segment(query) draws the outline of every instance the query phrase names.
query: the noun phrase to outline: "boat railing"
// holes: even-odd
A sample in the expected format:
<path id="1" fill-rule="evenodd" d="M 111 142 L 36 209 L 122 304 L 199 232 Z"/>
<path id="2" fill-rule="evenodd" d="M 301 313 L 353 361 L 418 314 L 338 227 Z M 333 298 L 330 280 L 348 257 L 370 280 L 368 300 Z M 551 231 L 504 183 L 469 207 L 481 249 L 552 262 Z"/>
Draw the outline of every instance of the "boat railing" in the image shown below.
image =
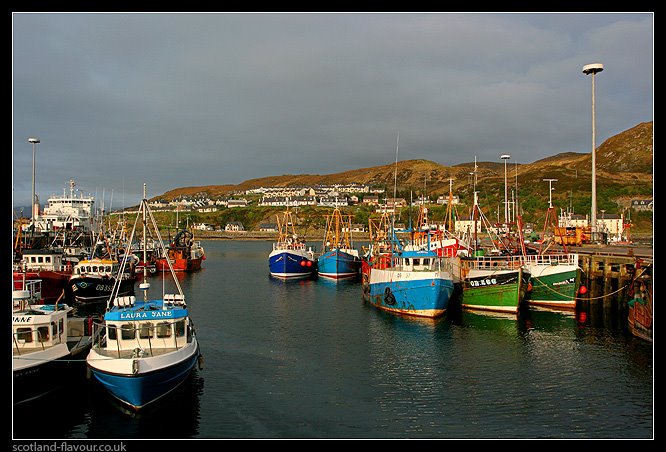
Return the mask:
<path id="1" fill-rule="evenodd" d="M 554 253 L 552 254 L 540 254 L 528 255 L 524 256 L 525 263 L 540 265 L 578 265 L 579 258 L 577 253 Z"/>
<path id="2" fill-rule="evenodd" d="M 398 269 L 405 271 L 423 272 L 444 271 L 453 272 L 455 268 L 453 259 L 442 256 L 407 257 L 399 257 L 393 257 L 393 266 Z"/>
<path id="3" fill-rule="evenodd" d="M 153 356 L 180 349 L 192 341 L 191 326 L 186 324 L 185 318 L 176 320 L 160 320 L 156 322 L 141 321 L 137 322 L 130 321 L 119 324 L 99 322 L 95 322 L 93 326 L 93 334 L 96 339 L 93 345 L 98 354 L 105 356 L 123 358 L 147 356 Z"/>
<path id="4" fill-rule="evenodd" d="M 305 250 L 306 248 L 306 244 L 301 242 L 294 243 L 290 242 L 277 242 L 273 243 L 273 250 L 285 250 L 283 249 L 292 250 Z"/>
<path id="5" fill-rule="evenodd" d="M 13 332 L 13 340 L 14 350 L 17 355 L 21 356 L 21 350 L 33 352 L 37 349 L 45 350 L 47 348 L 60 343 L 60 337 L 58 334 L 52 341 L 51 337 L 49 325 L 42 325 L 35 328 L 27 327 L 18 327 L 16 331 Z"/>
<path id="6" fill-rule="evenodd" d="M 461 265 L 468 268 L 487 270 L 497 270 L 516 269 L 521 267 L 524 263 L 524 256 L 520 255 L 509 255 L 505 256 L 477 256 L 461 259 Z"/>

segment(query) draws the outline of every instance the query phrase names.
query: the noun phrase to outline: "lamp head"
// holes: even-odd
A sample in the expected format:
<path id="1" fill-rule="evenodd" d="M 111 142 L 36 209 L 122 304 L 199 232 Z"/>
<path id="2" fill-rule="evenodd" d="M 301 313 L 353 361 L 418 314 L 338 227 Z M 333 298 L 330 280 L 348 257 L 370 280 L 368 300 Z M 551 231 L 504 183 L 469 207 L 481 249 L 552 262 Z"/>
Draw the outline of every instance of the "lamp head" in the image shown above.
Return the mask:
<path id="1" fill-rule="evenodd" d="M 584 66 L 582 72 L 587 75 L 591 74 L 595 74 L 599 72 L 603 71 L 604 67 L 603 64 L 599 63 L 592 63 L 594 64 L 589 64 Z"/>
<path id="2" fill-rule="evenodd" d="M 40 141 L 39 139 L 34 137 L 29 137 L 27 141 L 34 144 L 36 143 L 40 143 Z"/>

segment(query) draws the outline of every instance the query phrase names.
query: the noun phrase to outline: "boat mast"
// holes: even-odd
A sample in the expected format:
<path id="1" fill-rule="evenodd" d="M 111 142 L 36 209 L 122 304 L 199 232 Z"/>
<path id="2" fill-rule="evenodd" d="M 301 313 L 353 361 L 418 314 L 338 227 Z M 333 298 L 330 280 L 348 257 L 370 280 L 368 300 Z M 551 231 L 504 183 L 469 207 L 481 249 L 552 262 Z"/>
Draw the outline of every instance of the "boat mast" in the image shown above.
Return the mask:
<path id="1" fill-rule="evenodd" d="M 146 213 L 145 209 L 146 197 L 146 185 L 144 182 L 143 187 L 142 215 L 143 233 L 142 241 L 143 243 L 143 272 L 144 282 L 146 282 L 147 276 L 147 253 L 146 230 Z M 147 299 L 147 291 L 144 291 L 144 301 L 148 300 Z"/>
<path id="2" fill-rule="evenodd" d="M 394 171 L 394 180 L 393 203 L 393 211 L 391 225 L 391 234 L 394 235 L 396 230 L 394 229 L 395 223 L 396 203 L 397 189 L 397 170 L 398 162 L 399 140 L 399 134 L 398 132 L 396 143 L 396 153 Z"/>
<path id="3" fill-rule="evenodd" d="M 476 155 L 475 157 L 474 163 L 473 180 L 473 191 L 474 197 L 473 212 L 472 217 L 474 229 L 474 251 L 476 252 L 478 245 L 477 223 L 478 203 L 478 194 L 476 190 L 477 176 L 477 171 L 478 165 L 477 167 Z"/>

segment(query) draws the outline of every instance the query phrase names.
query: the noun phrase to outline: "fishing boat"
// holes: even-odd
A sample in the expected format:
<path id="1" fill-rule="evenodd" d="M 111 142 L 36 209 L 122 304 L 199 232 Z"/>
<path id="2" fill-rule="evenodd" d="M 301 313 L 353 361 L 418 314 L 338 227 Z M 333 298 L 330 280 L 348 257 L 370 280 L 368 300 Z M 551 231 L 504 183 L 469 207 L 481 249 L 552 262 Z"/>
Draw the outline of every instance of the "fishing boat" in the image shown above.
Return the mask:
<path id="1" fill-rule="evenodd" d="M 390 239 L 391 229 L 391 224 L 388 212 L 383 212 L 379 218 L 368 218 L 369 228 L 369 243 L 367 247 L 363 247 L 361 270 L 363 290 L 366 294 L 369 290 L 369 281 L 370 273 L 373 268 L 387 268 L 391 264 L 392 247 L 392 243 Z"/>
<path id="2" fill-rule="evenodd" d="M 552 183 L 557 179 L 545 179 L 549 184 L 550 197 L 541 240 L 538 249 L 533 253 L 524 253 L 524 266 L 531 276 L 530 282 L 531 290 L 526 293 L 526 300 L 528 304 L 537 306 L 570 309 L 576 309 L 579 292 L 588 290 L 581 285 L 583 271 L 579 265 L 579 255 L 568 251 L 566 240 L 562 235 L 562 229 L 555 224 L 556 218 L 552 202 Z M 557 235 L 559 244 L 563 247 L 562 251 L 552 249 Z"/>
<path id="3" fill-rule="evenodd" d="M 41 281 L 41 293 L 45 303 L 53 303 L 59 300 L 63 295 L 68 282 L 72 274 L 73 266 L 71 261 L 66 260 L 62 249 L 47 248 L 45 249 L 29 249 L 23 250 L 21 261 L 15 264 L 13 268 L 13 276 L 15 289 L 19 289 L 25 280 L 37 280 Z"/>
<path id="4" fill-rule="evenodd" d="M 33 304 L 37 297 L 27 284 L 25 288 L 13 291 L 12 336 L 13 401 L 16 406 L 39 398 L 65 385 L 75 376 L 75 372 L 85 371 L 84 360 L 92 342 L 91 331 L 92 322 L 88 318 L 72 316 L 73 307 L 63 304 Z M 37 281 L 30 281 L 29 285 L 33 285 Z"/>
<path id="5" fill-rule="evenodd" d="M 543 254 L 525 254 L 524 259 L 524 267 L 530 274 L 530 289 L 526 294 L 527 304 L 546 307 L 576 309 L 578 293 L 581 292 L 582 270 L 579 265 L 579 257 L 577 253 L 545 253 Z"/>
<path id="6" fill-rule="evenodd" d="M 175 293 L 165 293 L 164 284 L 160 297 L 149 299 L 148 294 L 150 286 L 146 279 L 148 269 L 144 267 L 144 278 L 139 287 L 143 292 L 143 300 L 138 300 L 134 295 L 118 296 L 118 284 L 114 287 L 101 322 L 94 324 L 94 330 L 97 335 L 86 360 L 91 375 L 114 397 L 131 410 L 137 411 L 160 400 L 183 383 L 197 365 L 201 370 L 203 361 L 193 322 L 189 314 L 184 295 L 171 261 L 166 260 L 176 289 Z M 134 237 L 138 220 L 142 218 L 144 244 L 146 237 L 147 221 L 151 222 L 159 244 L 163 244 L 154 218 L 149 208 L 144 184 L 143 199 L 129 241 Z M 121 268 L 126 264 L 124 259 Z"/>
<path id="7" fill-rule="evenodd" d="M 80 261 L 75 265 L 65 290 L 67 299 L 76 304 L 91 304 L 105 302 L 117 286 L 116 292 L 121 296 L 133 294 L 136 279 L 135 266 L 136 262 L 128 257 L 128 265 L 123 265 L 116 259 L 97 257 L 94 257 Z"/>
<path id="8" fill-rule="evenodd" d="M 629 290 L 630 299 L 627 304 L 628 310 L 628 318 L 627 316 L 629 330 L 633 336 L 649 342 L 653 342 L 653 303 L 652 280 L 652 270 L 651 265 L 645 265 L 640 260 L 636 262 L 635 273 Z"/>
<path id="9" fill-rule="evenodd" d="M 527 293 L 530 281 L 530 273 L 523 268 L 523 260 L 521 256 L 488 256 L 478 254 L 474 256 L 460 257 L 460 266 L 462 285 L 462 297 L 461 306 L 467 309 L 517 313 Z"/>
<path id="10" fill-rule="evenodd" d="M 513 313 L 517 314 L 529 289 L 531 274 L 523 265 L 524 261 L 524 253 L 515 254 L 500 250 L 494 246 L 499 240 L 491 240 L 491 246 L 480 246 L 478 227 L 483 223 L 489 236 L 492 229 L 488 221 L 478 205 L 478 192 L 475 191 L 472 215 L 473 239 L 470 245 L 472 254 L 459 255 L 459 263 L 460 279 L 462 286 L 461 306 L 466 309 Z"/>
<path id="11" fill-rule="evenodd" d="M 340 279 L 357 278 L 360 274 L 362 261 L 358 250 L 353 247 L 351 232 L 351 215 L 343 215 L 337 205 L 332 214 L 326 216 L 326 232 L 322 247 L 322 254 L 318 257 L 317 270 L 319 276 L 331 279 Z"/>
<path id="12" fill-rule="evenodd" d="M 432 318 L 442 316 L 447 310 L 454 290 L 453 265 L 450 258 L 437 255 L 435 251 L 426 248 L 403 246 L 393 234 L 391 249 L 377 248 L 377 254 L 366 260 L 367 269 L 367 285 L 364 279 L 363 290 L 365 299 L 371 304 L 381 309 L 395 313 Z"/>
<path id="13" fill-rule="evenodd" d="M 187 229 L 179 231 L 166 249 L 155 260 L 155 265 L 158 271 L 168 271 L 171 267 L 175 271 L 179 271 L 190 272 L 200 270 L 203 262 L 206 258 L 204 249 L 200 242 L 194 240 L 193 233 Z"/>
<path id="14" fill-rule="evenodd" d="M 268 260 L 269 266 L 269 274 L 273 277 L 286 280 L 293 280 L 310 278 L 315 274 L 317 266 L 317 261 L 314 250 L 303 241 L 296 232 L 295 227 L 295 222 L 291 211 L 288 206 L 281 216 L 276 216 L 278 228 L 278 235 L 276 240 L 273 244 Z"/>
<path id="15" fill-rule="evenodd" d="M 439 255 L 430 247 L 431 230 L 412 231 L 410 242 L 405 245 L 395 234 L 395 205 L 390 223 L 384 214 L 377 223 L 370 221 L 371 241 L 370 249 L 364 254 L 363 273 L 363 298 L 375 307 L 393 313 L 428 318 L 440 317 L 446 313 L 455 288 L 453 259 Z M 398 146 L 396 146 L 396 161 L 394 179 L 397 181 Z M 394 199 L 398 183 L 394 182 Z"/>

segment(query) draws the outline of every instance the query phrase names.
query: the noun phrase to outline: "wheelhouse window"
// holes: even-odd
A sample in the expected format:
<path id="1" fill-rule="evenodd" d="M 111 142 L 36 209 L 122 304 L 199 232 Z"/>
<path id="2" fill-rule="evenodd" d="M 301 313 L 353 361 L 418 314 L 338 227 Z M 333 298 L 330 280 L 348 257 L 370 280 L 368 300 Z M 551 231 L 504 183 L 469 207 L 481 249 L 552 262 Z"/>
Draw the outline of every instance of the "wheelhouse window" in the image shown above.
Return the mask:
<path id="1" fill-rule="evenodd" d="M 32 329 L 28 327 L 20 327 L 22 328 L 17 328 L 16 332 L 16 336 L 19 341 L 22 341 L 26 343 L 29 343 L 33 341 L 32 334 Z"/>
<path id="2" fill-rule="evenodd" d="M 169 322 L 161 322 L 157 324 L 157 337 L 160 338 L 166 338 L 171 337 L 172 332 L 171 330 L 171 326 Z"/>
<path id="3" fill-rule="evenodd" d="M 134 339 L 135 337 L 135 332 L 134 325 L 131 323 L 126 323 L 121 326 L 121 337 L 123 340 Z"/>
<path id="4" fill-rule="evenodd" d="M 176 322 L 175 327 L 175 332 L 177 337 L 183 337 L 185 334 L 185 320 L 183 319 Z"/>
<path id="5" fill-rule="evenodd" d="M 109 340 L 117 340 L 117 329 L 116 325 L 110 323 L 107 327 L 107 336 Z"/>
<path id="6" fill-rule="evenodd" d="M 149 322 L 146 322 L 141 324 L 139 331 L 139 336 L 141 339 L 152 338 L 154 330 L 154 328 L 153 324 Z"/>
<path id="7" fill-rule="evenodd" d="M 38 335 L 38 339 L 40 342 L 44 342 L 49 341 L 50 337 L 49 332 L 50 329 L 49 326 L 41 326 L 37 328 Z"/>

